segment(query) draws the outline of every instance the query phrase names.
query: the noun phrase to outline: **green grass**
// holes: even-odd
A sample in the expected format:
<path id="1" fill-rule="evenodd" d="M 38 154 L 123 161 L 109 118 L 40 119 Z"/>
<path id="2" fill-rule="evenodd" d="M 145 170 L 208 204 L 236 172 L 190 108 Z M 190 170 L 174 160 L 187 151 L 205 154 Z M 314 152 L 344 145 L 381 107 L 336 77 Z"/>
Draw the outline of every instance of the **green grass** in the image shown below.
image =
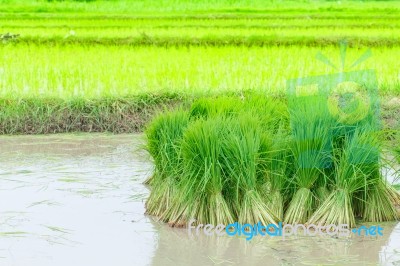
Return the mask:
<path id="1" fill-rule="evenodd" d="M 4 98 L 0 99 L 0 134 L 41 134 L 84 131 L 87 132 L 111 132 L 115 133 L 136 132 L 142 132 L 146 124 L 153 116 L 164 108 L 172 108 L 178 104 L 182 103 L 184 99 L 178 95 L 168 94 L 153 95 L 149 94 L 145 95 L 124 97 L 104 97 L 100 99 L 76 98 L 67 99 L 53 98 L 43 98 L 39 99 L 35 98 L 15 99 Z"/>
<path id="2" fill-rule="evenodd" d="M 324 53 L 338 68 L 340 64 L 339 48 L 333 46 L 314 48 L 298 46 L 282 47 L 275 46 L 265 47 L 190 47 L 168 48 L 153 47 L 87 46 L 72 45 L 62 46 L 32 45 L 7 45 L 0 50 L 0 96 L 10 98 L 40 97 L 44 96 L 64 98 L 78 97 L 97 98 L 105 96 L 121 96 L 150 93 L 177 93 L 193 95 L 203 95 L 211 93 L 231 92 L 247 90 L 256 90 L 266 92 L 285 93 L 287 79 L 306 76 L 334 73 L 338 71 L 319 61 L 314 56 L 319 52 Z M 372 50 L 374 56 L 354 69 L 372 69 L 376 70 L 381 93 L 399 94 L 400 90 L 397 58 L 400 54 L 399 48 L 376 48 Z M 346 65 L 347 69 L 366 49 L 348 49 Z"/>

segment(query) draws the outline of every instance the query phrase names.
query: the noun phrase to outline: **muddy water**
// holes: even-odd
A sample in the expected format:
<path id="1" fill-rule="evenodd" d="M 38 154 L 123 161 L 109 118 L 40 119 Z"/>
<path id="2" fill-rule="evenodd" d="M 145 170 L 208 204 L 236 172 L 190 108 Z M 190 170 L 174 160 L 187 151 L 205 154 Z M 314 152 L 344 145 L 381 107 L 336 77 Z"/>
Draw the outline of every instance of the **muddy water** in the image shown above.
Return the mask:
<path id="1" fill-rule="evenodd" d="M 141 183 L 151 172 L 152 166 L 147 155 L 140 151 L 142 141 L 140 135 L 123 135 L 113 136 L 92 134 L 74 135 L 0 137 L 0 265 L 36 266 L 91 266 L 114 265 L 118 266 L 153 265 L 355 265 L 400 265 L 400 225 L 393 223 L 383 224 L 385 234 L 381 237 L 353 237 L 349 239 L 339 239 L 328 237 L 293 237 L 286 239 L 257 237 L 249 242 L 242 238 L 224 237 L 188 236 L 186 229 L 170 228 L 144 215 L 144 201 L 150 191 Z"/>

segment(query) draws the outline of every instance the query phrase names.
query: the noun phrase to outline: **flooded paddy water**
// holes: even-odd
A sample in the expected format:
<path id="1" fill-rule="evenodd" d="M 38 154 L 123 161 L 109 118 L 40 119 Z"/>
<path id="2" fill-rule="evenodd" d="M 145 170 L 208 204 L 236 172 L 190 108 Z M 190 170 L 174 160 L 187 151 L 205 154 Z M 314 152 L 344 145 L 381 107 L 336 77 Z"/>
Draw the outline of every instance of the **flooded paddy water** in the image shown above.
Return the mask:
<path id="1" fill-rule="evenodd" d="M 151 174 L 152 165 L 148 156 L 141 148 L 143 140 L 141 135 L 78 134 L 74 135 L 27 136 L 0 137 L 0 265 L 11 266 L 50 266 L 58 265 L 91 266 L 114 265 L 118 266 L 153 265 L 376 265 L 400 265 L 400 223 L 381 223 L 384 228 L 382 237 L 366 237 L 356 236 L 346 239 L 339 239 L 331 237 L 290 237 L 284 240 L 280 238 L 255 237 L 250 241 L 235 237 L 189 236 L 186 229 L 171 228 L 145 215 L 144 202 L 150 191 L 142 182 Z"/>

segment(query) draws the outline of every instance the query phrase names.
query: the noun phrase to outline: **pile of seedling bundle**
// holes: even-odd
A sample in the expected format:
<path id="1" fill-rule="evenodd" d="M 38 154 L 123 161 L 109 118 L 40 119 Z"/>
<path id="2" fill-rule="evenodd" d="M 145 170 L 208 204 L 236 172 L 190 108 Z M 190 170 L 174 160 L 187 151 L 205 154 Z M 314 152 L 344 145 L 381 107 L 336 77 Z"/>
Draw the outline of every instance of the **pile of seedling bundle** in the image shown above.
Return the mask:
<path id="1" fill-rule="evenodd" d="M 155 216 L 173 226 L 186 226 L 189 220 L 193 219 L 202 224 L 228 224 L 234 222 L 254 224 L 260 222 L 265 224 L 282 222 L 286 223 L 340 224 L 354 226 L 357 220 L 372 222 L 396 220 L 398 216 L 395 206 L 400 203 L 400 198 L 397 192 L 383 177 L 380 170 L 383 166 L 381 158 L 382 136 L 373 118 L 374 112 L 364 114 L 357 119 L 353 117 L 337 118 L 329 109 L 326 99 L 318 96 L 297 99 L 289 104 L 287 99 L 251 94 L 240 97 L 230 96 L 203 98 L 196 101 L 188 108 L 164 112 L 151 122 L 146 131 L 148 151 L 154 160 L 155 172 L 147 181 L 152 190 L 146 204 L 147 214 Z"/>

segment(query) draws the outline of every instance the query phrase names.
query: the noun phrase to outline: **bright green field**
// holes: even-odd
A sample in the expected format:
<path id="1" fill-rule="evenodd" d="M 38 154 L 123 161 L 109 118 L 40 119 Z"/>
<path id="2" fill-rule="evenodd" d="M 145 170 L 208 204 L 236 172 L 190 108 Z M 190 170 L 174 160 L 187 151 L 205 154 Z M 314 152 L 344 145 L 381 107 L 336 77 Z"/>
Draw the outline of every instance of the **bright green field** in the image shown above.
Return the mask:
<path id="1" fill-rule="evenodd" d="M 0 84 L 2 88 L 0 95 L 7 97 L 53 96 L 65 98 L 76 96 L 93 97 L 126 95 L 161 92 L 171 92 L 200 95 L 204 94 L 257 89 L 269 92 L 284 92 L 287 79 L 312 75 L 321 75 L 338 71 L 317 60 L 314 56 L 320 51 L 339 67 L 340 63 L 339 49 L 335 47 L 327 47 L 315 48 L 294 46 L 284 47 L 202 47 L 175 47 L 171 48 L 155 47 L 82 46 L 72 45 L 66 46 L 9 45 L 0 50 Z M 372 48 L 373 56 L 360 65 L 351 70 L 364 69 L 375 69 L 382 93 L 400 93 L 400 47 L 388 47 Z M 366 49 L 348 49 L 346 71 L 350 66 Z"/>
<path id="2" fill-rule="evenodd" d="M 229 6 L 225 8 L 210 4 L 207 10 L 196 11 L 195 6 L 188 6 L 188 11 L 172 11 L 165 7 L 165 11 L 150 11 L 144 7 L 135 9 L 134 3 L 115 1 L 112 9 L 110 4 L 110 12 L 99 12 L 107 7 L 106 3 L 75 4 L 75 10 L 66 8 L 72 3 L 55 3 L 38 6 L 9 5 L 8 10 L 4 4 L 0 9 L 4 11 L 0 17 L 0 32 L 8 32 L 20 34 L 19 42 L 46 44 L 63 43 L 136 45 L 134 46 L 147 45 L 167 46 L 176 45 L 211 45 L 215 46 L 234 45 L 257 46 L 281 44 L 288 45 L 293 44 L 319 46 L 334 44 L 339 40 L 345 38 L 353 45 L 375 46 L 400 45 L 400 15 L 397 5 L 391 2 L 378 5 L 374 2 L 361 4 L 352 2 L 344 4 L 331 3 L 303 4 L 302 8 L 296 8 L 297 4 L 288 4 L 286 8 L 282 8 L 283 4 L 279 5 L 265 2 L 264 9 L 257 8 L 257 3 L 250 8 Z M 50 6 L 60 9 L 64 6 L 67 11 L 51 11 Z M 199 1 L 197 8 L 206 8 Z M 184 8 L 183 4 L 174 6 Z M 124 9 L 122 3 L 127 4 Z M 11 12 L 14 8 L 18 11 Z"/>
<path id="3" fill-rule="evenodd" d="M 393 1 L 306 1 L 302 2 L 288 1 L 241 0 L 159 1 L 142 0 L 138 1 L 117 0 L 111 1 L 40 1 L 0 0 L 0 34 L 9 33 L 19 35 L 16 39 L 0 40 L 0 101 L 0 124 L 13 125 L 15 120 L 21 125 L 20 129 L 2 129 L 0 125 L 0 132 L 24 132 L 23 121 L 15 109 L 20 100 L 32 100 L 33 105 L 24 109 L 36 108 L 39 115 L 41 109 L 55 110 L 44 99 L 53 98 L 59 107 L 64 100 L 68 109 L 67 101 L 82 100 L 90 107 L 90 100 L 95 99 L 97 104 L 103 101 L 108 105 L 112 104 L 112 99 L 153 99 L 145 95 L 168 95 L 166 99 L 180 99 L 220 93 L 237 93 L 250 90 L 260 90 L 266 93 L 284 94 L 286 79 L 315 75 L 321 75 L 340 71 L 340 58 L 338 42 L 344 39 L 348 42 L 345 70 L 374 69 L 377 75 L 381 95 L 400 95 L 400 3 Z M 372 49 L 372 57 L 356 67 L 350 69 L 350 65 L 368 49 Z M 314 58 L 320 51 L 336 65 L 335 69 Z M 133 100 L 129 105 L 135 110 L 137 103 Z M 30 119 L 28 110 L 24 113 L 24 119 Z M 49 120 L 54 111 L 47 111 Z M 95 111 L 95 118 L 103 114 Z"/>

